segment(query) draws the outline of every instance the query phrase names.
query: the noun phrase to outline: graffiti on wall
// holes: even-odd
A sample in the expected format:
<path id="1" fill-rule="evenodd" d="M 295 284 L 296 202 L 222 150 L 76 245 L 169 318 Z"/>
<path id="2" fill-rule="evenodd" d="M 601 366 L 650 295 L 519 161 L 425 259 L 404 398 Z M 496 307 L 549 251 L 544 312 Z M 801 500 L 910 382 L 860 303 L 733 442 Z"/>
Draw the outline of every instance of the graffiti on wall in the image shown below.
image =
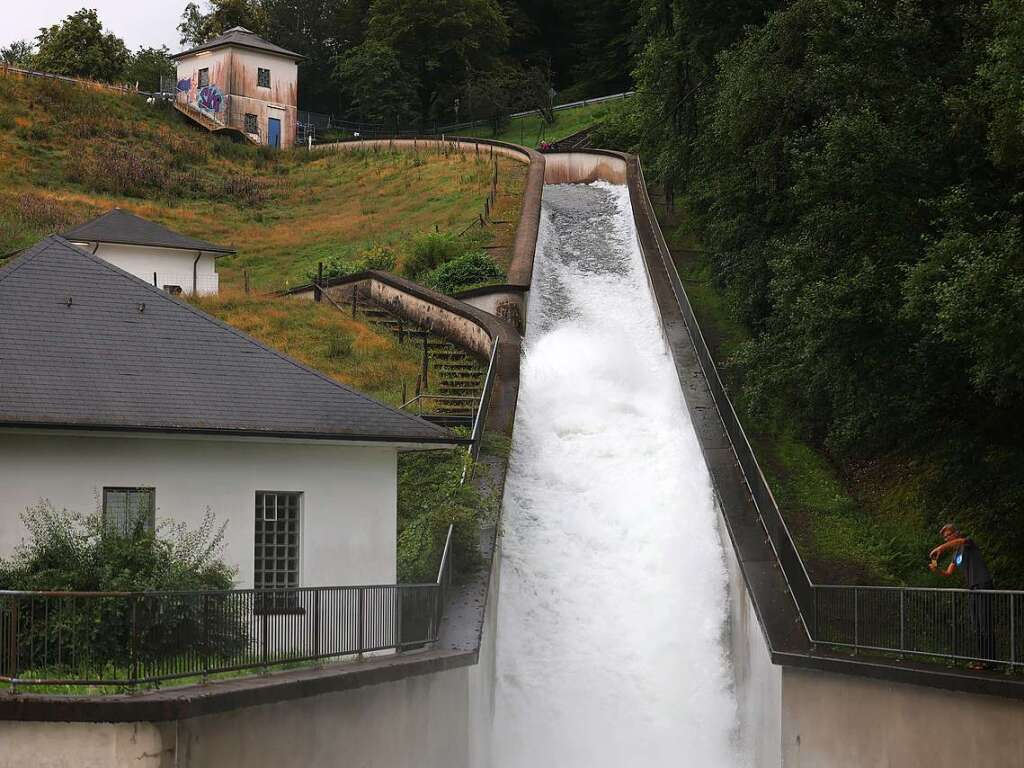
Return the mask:
<path id="1" fill-rule="evenodd" d="M 191 90 L 191 78 L 186 78 L 178 81 L 177 83 L 176 90 L 179 92 L 187 92 Z"/>
<path id="2" fill-rule="evenodd" d="M 224 100 L 224 95 L 216 85 L 208 85 L 198 90 L 197 106 L 201 109 L 210 112 L 218 113 L 221 111 Z"/>

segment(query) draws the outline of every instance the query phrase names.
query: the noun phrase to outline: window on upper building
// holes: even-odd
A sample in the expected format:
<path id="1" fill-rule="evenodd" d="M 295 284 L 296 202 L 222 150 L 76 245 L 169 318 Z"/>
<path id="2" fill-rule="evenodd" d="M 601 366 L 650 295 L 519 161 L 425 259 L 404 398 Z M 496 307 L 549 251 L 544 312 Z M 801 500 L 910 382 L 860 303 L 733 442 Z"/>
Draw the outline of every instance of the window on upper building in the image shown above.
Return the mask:
<path id="1" fill-rule="evenodd" d="M 270 70 L 265 68 L 258 68 L 258 86 L 261 87 L 269 88 L 271 84 Z"/>
<path id="2" fill-rule="evenodd" d="M 201 68 L 198 73 L 198 87 L 201 88 L 205 87 L 209 85 L 209 68 Z"/>
<path id="3" fill-rule="evenodd" d="M 274 492 L 258 491 L 255 501 L 254 585 L 257 590 L 275 590 L 275 594 L 263 603 L 270 610 L 294 610 L 297 606 L 297 593 L 282 591 L 299 587 L 299 524 L 302 492 Z"/>
<path id="4" fill-rule="evenodd" d="M 123 535 L 131 535 L 137 532 L 153 533 L 155 529 L 155 489 L 143 487 L 104 487 L 103 492 L 103 505 L 102 512 L 104 525 L 110 530 Z"/>
<path id="5" fill-rule="evenodd" d="M 246 133 L 253 134 L 258 133 L 258 119 L 256 114 L 245 113 L 245 120 L 244 129 Z"/>

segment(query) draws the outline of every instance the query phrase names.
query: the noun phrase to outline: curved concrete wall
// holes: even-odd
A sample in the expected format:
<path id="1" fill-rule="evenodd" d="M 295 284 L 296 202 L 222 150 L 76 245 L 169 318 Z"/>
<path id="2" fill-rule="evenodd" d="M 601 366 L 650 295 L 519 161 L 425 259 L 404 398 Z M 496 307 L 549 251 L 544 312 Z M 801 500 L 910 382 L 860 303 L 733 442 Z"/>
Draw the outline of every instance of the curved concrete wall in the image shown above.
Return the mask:
<path id="1" fill-rule="evenodd" d="M 524 330 L 529 287 L 531 282 L 541 211 L 541 203 L 545 178 L 546 156 L 528 148 L 513 144 L 478 138 L 453 136 L 441 139 L 434 137 L 399 139 L 383 139 L 351 140 L 316 146 L 315 151 L 360 151 L 385 149 L 391 151 L 438 151 L 442 149 L 477 155 L 500 155 L 529 165 L 505 286 L 495 286 L 492 290 L 478 289 L 470 303 L 482 307 L 515 326 L 520 333 Z"/>
<path id="2" fill-rule="evenodd" d="M 546 184 L 571 183 L 591 183 L 599 180 L 621 185 L 626 183 L 628 170 L 625 156 L 615 153 L 592 152 L 573 152 L 549 154 L 545 155 L 545 173 L 544 180 Z"/>

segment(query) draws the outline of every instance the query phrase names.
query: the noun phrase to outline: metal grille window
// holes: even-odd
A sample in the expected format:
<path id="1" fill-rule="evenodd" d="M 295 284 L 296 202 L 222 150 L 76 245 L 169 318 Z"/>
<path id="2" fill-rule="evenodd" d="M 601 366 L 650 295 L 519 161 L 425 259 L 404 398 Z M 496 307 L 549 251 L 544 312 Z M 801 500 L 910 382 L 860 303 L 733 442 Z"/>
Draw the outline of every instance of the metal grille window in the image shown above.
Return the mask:
<path id="1" fill-rule="evenodd" d="M 155 488 L 104 487 L 103 492 L 103 522 L 109 530 L 125 535 L 130 535 L 140 531 L 151 534 L 155 528 Z"/>
<path id="2" fill-rule="evenodd" d="M 209 85 L 209 68 L 201 68 L 198 73 L 198 87 L 201 88 L 205 87 Z"/>
<path id="3" fill-rule="evenodd" d="M 255 516 L 254 585 L 257 590 L 286 590 L 298 587 L 299 579 L 299 518 L 302 493 L 296 492 L 257 492 Z M 268 609 L 292 609 L 297 599 L 297 592 L 277 592 L 265 603 Z"/>
<path id="4" fill-rule="evenodd" d="M 269 88 L 271 83 L 270 74 L 270 70 L 265 68 L 258 68 L 258 86 L 260 87 Z"/>
<path id="5" fill-rule="evenodd" d="M 258 131 L 257 115 L 249 113 L 245 113 L 245 132 L 251 134 L 256 134 Z"/>

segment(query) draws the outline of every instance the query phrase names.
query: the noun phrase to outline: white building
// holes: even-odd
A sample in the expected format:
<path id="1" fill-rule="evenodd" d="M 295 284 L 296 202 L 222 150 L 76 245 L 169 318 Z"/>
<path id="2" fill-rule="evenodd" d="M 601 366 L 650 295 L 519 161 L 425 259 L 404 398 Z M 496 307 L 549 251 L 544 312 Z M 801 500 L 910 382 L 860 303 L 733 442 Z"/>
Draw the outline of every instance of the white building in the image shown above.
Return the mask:
<path id="1" fill-rule="evenodd" d="M 397 452 L 453 446 L 455 438 L 446 430 L 372 400 L 271 349 L 185 303 L 53 235 L 0 269 L 0 552 L 7 556 L 24 538 L 20 513 L 44 498 L 58 508 L 88 513 L 98 508 L 107 524 L 120 528 L 138 522 L 149 528 L 163 517 L 199 525 L 208 507 L 227 526 L 225 559 L 238 569 L 238 587 L 395 583 L 396 576 Z"/>
<path id="2" fill-rule="evenodd" d="M 172 294 L 191 294 L 206 295 L 218 293 L 219 282 L 215 261 L 221 256 L 235 253 L 234 249 L 182 235 L 162 225 L 146 220 L 118 207 L 99 217 L 63 233 L 65 239 L 133 275 Z"/>
<path id="3" fill-rule="evenodd" d="M 202 45 L 175 55 L 177 78 L 175 104 L 178 109 L 213 131 L 229 130 L 241 133 L 257 143 L 278 147 L 289 147 L 294 144 L 297 119 L 297 86 L 298 64 L 304 57 L 268 42 L 244 27 L 235 27 Z"/>

